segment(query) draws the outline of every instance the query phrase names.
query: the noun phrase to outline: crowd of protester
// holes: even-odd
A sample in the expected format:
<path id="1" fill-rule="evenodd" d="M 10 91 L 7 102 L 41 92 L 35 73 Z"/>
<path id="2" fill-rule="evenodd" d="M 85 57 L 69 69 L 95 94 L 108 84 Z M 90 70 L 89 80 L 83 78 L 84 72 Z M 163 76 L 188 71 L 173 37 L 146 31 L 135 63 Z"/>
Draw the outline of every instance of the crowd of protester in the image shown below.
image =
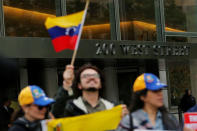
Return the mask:
<path id="1" fill-rule="evenodd" d="M 21 90 L 18 97 L 18 101 L 21 109 L 15 112 L 10 106 L 10 101 L 7 97 L 3 101 L 0 109 L 1 121 L 1 130 L 6 131 L 41 131 L 41 120 L 56 118 L 70 117 L 75 116 L 83 115 L 96 112 L 110 109 L 118 105 L 103 98 L 103 90 L 105 87 L 104 78 L 101 70 L 95 66 L 90 64 L 85 64 L 79 68 L 75 76 L 74 66 L 68 64 L 63 74 L 63 86 L 58 90 L 56 95 L 54 99 L 47 97 L 44 91 L 38 86 L 34 85 L 30 85 L 26 87 Z M 151 73 L 143 73 L 137 77 L 132 87 L 132 95 L 130 103 L 130 108 L 123 104 L 122 107 L 122 119 L 117 127 L 116 131 L 131 131 L 136 129 L 159 130 L 180 130 L 189 131 L 193 129 L 187 128 L 180 124 L 173 115 L 168 112 L 164 105 L 163 100 L 163 96 L 162 89 L 166 87 L 167 85 L 161 82 L 157 76 Z M 196 105 L 190 111 L 196 111 Z"/>

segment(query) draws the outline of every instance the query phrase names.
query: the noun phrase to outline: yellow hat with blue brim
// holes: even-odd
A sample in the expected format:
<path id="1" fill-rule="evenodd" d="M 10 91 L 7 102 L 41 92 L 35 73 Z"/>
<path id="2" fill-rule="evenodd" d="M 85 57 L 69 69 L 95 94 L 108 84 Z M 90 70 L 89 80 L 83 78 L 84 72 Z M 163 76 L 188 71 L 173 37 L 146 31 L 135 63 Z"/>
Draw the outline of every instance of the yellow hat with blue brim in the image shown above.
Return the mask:
<path id="1" fill-rule="evenodd" d="M 161 82 L 157 76 L 151 73 L 145 73 L 141 75 L 137 77 L 137 78 L 134 83 L 133 87 L 133 91 L 136 92 L 140 91 L 145 89 L 154 91 L 159 90 L 162 88 L 166 87 L 167 85 Z"/>
<path id="2" fill-rule="evenodd" d="M 25 105 L 31 104 L 35 104 L 39 106 L 46 106 L 51 104 L 55 102 L 55 100 L 51 98 L 47 97 L 43 90 L 38 86 L 34 85 L 30 85 L 22 89 L 18 97 L 19 104 L 22 106 Z"/>

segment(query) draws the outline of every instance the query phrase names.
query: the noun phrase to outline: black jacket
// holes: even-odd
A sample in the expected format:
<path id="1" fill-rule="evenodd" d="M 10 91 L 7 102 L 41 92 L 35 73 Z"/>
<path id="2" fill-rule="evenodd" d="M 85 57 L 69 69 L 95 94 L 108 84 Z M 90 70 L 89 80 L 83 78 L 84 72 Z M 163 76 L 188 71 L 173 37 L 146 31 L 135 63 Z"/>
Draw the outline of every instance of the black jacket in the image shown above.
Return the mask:
<path id="1" fill-rule="evenodd" d="M 189 95 L 185 94 L 181 99 L 180 105 L 180 109 L 184 112 L 185 112 L 196 104 L 196 102 L 195 97 L 194 97 L 191 95 Z"/>
<path id="2" fill-rule="evenodd" d="M 8 107 L 7 106 L 7 111 L 4 106 L 1 106 L 0 109 L 0 129 L 4 129 L 8 130 L 8 124 L 10 124 L 11 116 L 14 110 L 12 108 Z"/>
<path id="3" fill-rule="evenodd" d="M 74 104 L 73 101 L 74 100 L 69 100 L 66 105 L 65 109 L 64 110 L 64 116 L 76 116 L 86 114 L 86 112 L 81 109 Z"/>
<path id="4" fill-rule="evenodd" d="M 23 117 L 18 118 L 13 124 L 11 128 L 10 126 L 10 129 L 7 131 L 42 131 L 41 126 L 41 125 L 40 121 L 32 122 L 29 121 Z"/>
<path id="5" fill-rule="evenodd" d="M 64 87 L 60 87 L 58 90 L 57 95 L 56 93 L 55 100 L 56 101 L 52 106 L 52 111 L 51 109 L 52 114 L 56 117 L 54 118 L 59 118 L 64 117 L 64 111 L 66 104 L 68 100 L 73 98 L 74 97 L 73 95 L 69 95 L 67 91 L 62 88 Z"/>
<path id="6" fill-rule="evenodd" d="M 82 97 L 78 97 L 77 99 L 69 100 L 66 105 L 64 111 L 64 117 L 69 116 L 76 116 L 86 114 L 88 113 L 86 108 L 83 102 Z M 100 99 L 103 103 L 105 105 L 106 109 L 110 109 L 114 107 L 114 104 L 104 99 L 100 98 Z"/>
<path id="7" fill-rule="evenodd" d="M 76 98 L 78 99 L 73 99 L 74 97 L 73 95 L 69 95 L 68 92 L 61 87 L 60 87 L 55 97 L 55 101 L 56 101 L 52 106 L 52 112 L 55 117 L 58 118 L 69 116 L 76 116 L 84 114 L 87 114 L 87 111 L 85 106 L 83 102 L 82 101 L 81 97 Z M 101 98 L 101 99 L 104 104 L 106 108 L 106 109 L 110 109 L 115 105 L 110 102 Z"/>

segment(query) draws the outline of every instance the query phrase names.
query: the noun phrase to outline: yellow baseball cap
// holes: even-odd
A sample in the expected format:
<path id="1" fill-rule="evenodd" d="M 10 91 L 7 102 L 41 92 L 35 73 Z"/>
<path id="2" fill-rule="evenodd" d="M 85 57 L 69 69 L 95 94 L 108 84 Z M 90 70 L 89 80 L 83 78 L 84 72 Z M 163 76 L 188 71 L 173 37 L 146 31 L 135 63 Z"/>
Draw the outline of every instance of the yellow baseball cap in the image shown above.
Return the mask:
<path id="1" fill-rule="evenodd" d="M 30 85 L 22 89 L 20 93 L 19 94 L 18 99 L 19 103 L 21 106 L 31 104 L 35 104 L 41 106 L 45 106 L 51 104 L 55 102 L 54 99 L 47 97 L 43 90 L 38 86 L 34 85 Z"/>
<path id="2" fill-rule="evenodd" d="M 166 84 L 160 82 L 159 78 L 153 74 L 151 73 L 145 73 L 141 75 L 137 77 L 137 78 L 134 83 L 133 87 L 133 91 L 135 92 L 140 91 L 145 89 L 155 91 L 153 90 L 158 90 L 167 86 Z"/>

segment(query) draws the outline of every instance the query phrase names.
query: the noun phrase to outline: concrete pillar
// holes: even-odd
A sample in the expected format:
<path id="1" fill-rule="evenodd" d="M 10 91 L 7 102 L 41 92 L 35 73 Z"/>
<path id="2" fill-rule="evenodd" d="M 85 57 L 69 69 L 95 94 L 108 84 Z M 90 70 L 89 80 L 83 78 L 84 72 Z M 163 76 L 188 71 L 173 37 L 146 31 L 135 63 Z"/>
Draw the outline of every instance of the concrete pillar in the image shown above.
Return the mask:
<path id="1" fill-rule="evenodd" d="M 44 89 L 48 96 L 50 97 L 54 97 L 54 96 L 58 89 L 58 80 L 57 69 L 55 68 L 44 68 L 43 70 L 43 74 L 44 80 L 43 82 L 45 89 Z"/>
<path id="2" fill-rule="evenodd" d="M 197 13 L 196 15 L 197 7 L 197 1 L 193 0 L 187 1 L 188 0 L 184 0 L 184 6 L 185 4 L 184 12 L 186 15 L 187 31 L 192 32 L 196 32 L 197 30 Z M 190 74 L 191 86 L 192 96 L 193 94 L 196 99 L 197 97 L 197 70 L 196 65 L 197 67 L 197 59 L 193 59 L 191 60 L 190 58 Z M 188 38 L 188 42 L 191 43 L 195 43 L 197 42 L 197 38 Z"/>
<path id="3" fill-rule="evenodd" d="M 166 64 L 165 59 L 160 59 L 158 60 L 159 68 L 159 75 L 161 82 L 167 84 L 167 77 L 166 68 Z M 169 104 L 168 99 L 169 95 L 168 97 L 168 92 L 167 88 L 164 88 L 163 90 L 164 102 L 164 106 L 165 104 L 166 108 L 169 108 Z"/>
<path id="4" fill-rule="evenodd" d="M 192 94 L 196 99 L 197 97 L 197 67 L 196 69 L 197 65 L 197 59 L 193 59 L 191 60 L 190 61 L 190 74 L 191 86 Z"/>
<path id="5" fill-rule="evenodd" d="M 139 75 L 140 75 L 146 72 L 146 64 L 144 63 L 146 63 L 144 59 L 142 60 L 138 60 L 139 62 L 139 67 L 138 65 L 139 71 Z"/>
<path id="6" fill-rule="evenodd" d="M 28 84 L 28 72 L 26 68 L 20 68 L 20 89 L 21 89 L 27 86 Z"/>
<path id="7" fill-rule="evenodd" d="M 105 82 L 106 88 L 104 89 L 106 93 L 105 96 L 106 96 L 105 98 L 109 100 L 114 102 L 118 102 L 119 98 L 118 91 L 118 84 L 117 75 L 117 71 L 112 67 L 105 67 L 104 72 L 106 80 Z"/>

